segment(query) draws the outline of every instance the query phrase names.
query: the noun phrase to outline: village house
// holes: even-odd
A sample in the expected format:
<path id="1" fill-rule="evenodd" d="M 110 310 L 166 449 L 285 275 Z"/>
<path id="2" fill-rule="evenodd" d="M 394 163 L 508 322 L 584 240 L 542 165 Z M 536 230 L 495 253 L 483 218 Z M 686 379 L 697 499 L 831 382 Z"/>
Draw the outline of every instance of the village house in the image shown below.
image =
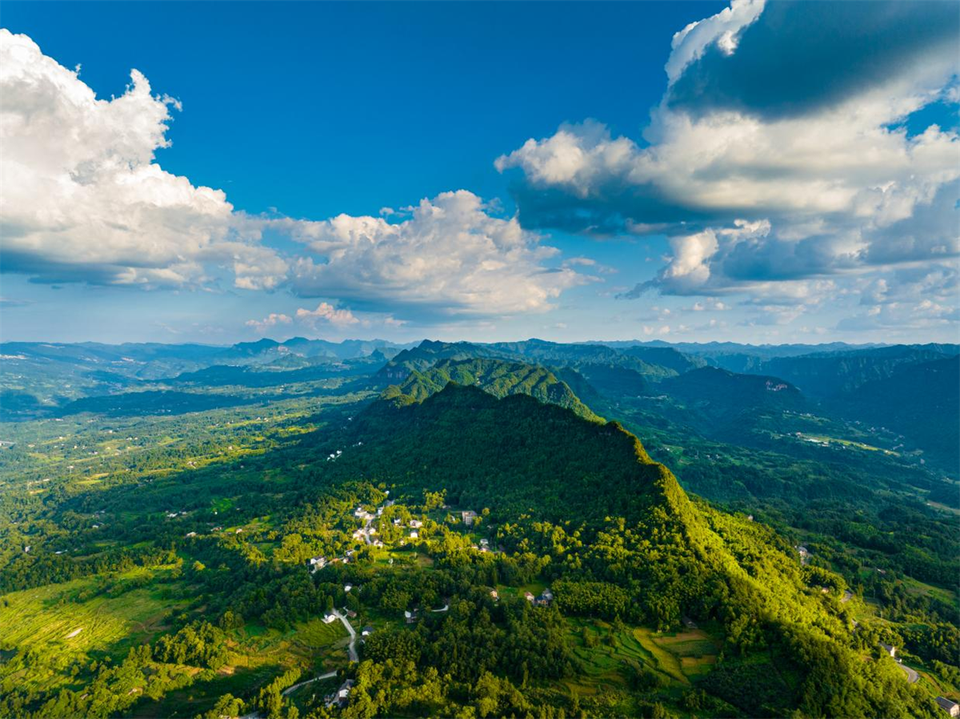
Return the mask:
<path id="1" fill-rule="evenodd" d="M 366 637 L 373 633 L 374 629 L 374 627 L 370 626 L 364 626 L 361 631 L 361 635 L 362 637 Z"/>
<path id="2" fill-rule="evenodd" d="M 553 602 L 554 596 L 549 588 L 546 588 L 537 598 L 536 603 L 539 605 L 546 606 Z"/>
<path id="3" fill-rule="evenodd" d="M 895 659 L 896 657 L 897 648 L 882 642 L 880 642 L 879 645 L 883 651 L 891 657 Z"/>
<path id="4" fill-rule="evenodd" d="M 422 528 L 423 524 L 423 522 L 419 520 L 413 519 L 412 519 L 408 522 L 409 527 L 417 529 L 418 528 Z"/>
<path id="5" fill-rule="evenodd" d="M 337 616 L 331 613 L 326 615 L 321 619 L 325 624 L 329 624 L 337 620 Z"/>
<path id="6" fill-rule="evenodd" d="M 535 597 L 531 592 L 527 591 L 526 591 L 523 596 L 527 601 L 531 602 L 531 603 L 535 601 Z"/>
<path id="7" fill-rule="evenodd" d="M 404 618 L 407 623 L 413 623 L 417 621 L 418 617 L 418 610 L 414 609 L 416 610 L 410 611 L 408 610 L 404 612 Z"/>
<path id="8" fill-rule="evenodd" d="M 327 559 L 323 556 L 316 556 L 318 557 L 313 557 L 308 560 L 307 563 L 312 569 L 314 571 L 321 569 L 327 565 Z"/>
<path id="9" fill-rule="evenodd" d="M 327 709 L 332 708 L 335 704 L 341 708 L 346 706 L 348 702 L 350 692 L 354 684 L 353 679 L 347 679 L 334 694 L 328 695 L 325 699 Z"/>
<path id="10" fill-rule="evenodd" d="M 419 535 L 417 531 L 415 530 L 414 530 L 409 533 L 409 538 L 414 539 L 418 539 Z"/>
<path id="11" fill-rule="evenodd" d="M 349 593 L 352 589 L 354 587 L 350 584 L 346 584 L 345 586 L 344 584 L 344 591 L 345 593 Z"/>
<path id="12" fill-rule="evenodd" d="M 473 525 L 477 517 L 476 512 L 468 510 L 461 512 L 461 518 L 465 525 L 469 526 Z"/>
<path id="13" fill-rule="evenodd" d="M 496 602 L 499 598 L 499 595 L 497 590 L 494 589 L 490 591 L 490 595 Z"/>
<path id="14" fill-rule="evenodd" d="M 951 717 L 956 717 L 960 716 L 960 705 L 942 696 L 938 696 L 935 700 L 939 707 Z"/>

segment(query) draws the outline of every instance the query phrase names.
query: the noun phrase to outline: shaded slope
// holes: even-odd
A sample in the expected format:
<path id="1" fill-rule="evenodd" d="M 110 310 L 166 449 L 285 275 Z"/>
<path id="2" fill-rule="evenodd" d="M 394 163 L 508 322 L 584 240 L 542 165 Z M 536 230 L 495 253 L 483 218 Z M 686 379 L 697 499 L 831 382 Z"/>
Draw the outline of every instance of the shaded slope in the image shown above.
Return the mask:
<path id="1" fill-rule="evenodd" d="M 704 367 L 664 381 L 658 388 L 671 396 L 699 409 L 711 417 L 728 419 L 742 412 L 766 409 L 799 409 L 803 403 L 803 397 L 795 386 L 776 377 L 757 375 L 739 374 L 711 367 Z"/>
<path id="2" fill-rule="evenodd" d="M 955 471 L 960 463 L 960 357 L 953 357 L 922 364 L 900 367 L 889 377 L 865 383 L 835 403 L 837 411 L 846 416 L 872 424 L 886 427 L 904 435 L 939 462 Z"/>

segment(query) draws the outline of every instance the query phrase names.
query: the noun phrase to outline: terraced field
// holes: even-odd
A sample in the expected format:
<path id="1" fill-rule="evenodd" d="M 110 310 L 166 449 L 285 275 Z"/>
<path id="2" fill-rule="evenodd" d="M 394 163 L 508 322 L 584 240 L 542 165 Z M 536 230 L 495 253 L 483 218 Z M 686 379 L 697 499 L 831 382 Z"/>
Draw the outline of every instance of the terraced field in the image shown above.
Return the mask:
<path id="1" fill-rule="evenodd" d="M 641 667 L 658 673 L 667 686 L 689 686 L 692 678 L 707 671 L 716 661 L 720 646 L 719 641 L 703 630 L 697 629 L 674 634 L 665 634 L 642 628 L 623 627 L 619 630 L 609 623 L 598 621 L 570 620 L 571 629 L 568 636 L 575 654 L 584 664 L 584 675 L 576 684 L 568 683 L 568 688 L 582 694 L 594 694 L 604 686 L 622 687 L 626 685 L 629 677 Z"/>

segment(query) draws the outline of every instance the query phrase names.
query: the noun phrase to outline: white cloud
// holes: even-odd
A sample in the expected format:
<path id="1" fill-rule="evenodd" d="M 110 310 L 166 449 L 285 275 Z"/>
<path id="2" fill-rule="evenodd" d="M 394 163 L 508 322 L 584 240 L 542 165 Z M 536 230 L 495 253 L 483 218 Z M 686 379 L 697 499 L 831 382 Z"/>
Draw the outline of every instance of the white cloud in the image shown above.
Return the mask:
<path id="1" fill-rule="evenodd" d="M 45 55 L 31 39 L 0 28 L 0 136 L 2 197 L 0 207 L 5 270 L 28 273 L 43 281 L 87 281 L 92 283 L 148 286 L 178 286 L 208 282 L 211 268 L 225 268 L 234 276 L 236 287 L 252 289 L 276 287 L 286 272 L 286 265 L 273 251 L 258 244 L 258 228 L 233 212 L 222 191 L 193 185 L 188 179 L 166 172 L 155 161 L 155 151 L 170 145 L 165 136 L 175 100 L 154 95 L 145 76 L 133 69 L 130 85 L 122 96 L 102 101 L 76 74 Z"/>
<path id="2" fill-rule="evenodd" d="M 562 291 L 588 280 L 568 267 L 549 268 L 544 262 L 558 255 L 557 249 L 540 244 L 540 235 L 522 230 L 516 218 L 495 217 L 479 197 L 465 190 L 443 193 L 407 210 L 409 218 L 394 224 L 380 217 L 343 215 L 321 222 L 281 220 L 276 224 L 305 244 L 310 255 L 299 260 L 293 270 L 292 287 L 302 296 L 336 297 L 377 310 L 397 308 L 439 315 L 505 315 L 549 310 Z"/>
<path id="3" fill-rule="evenodd" d="M 665 67 L 670 84 L 678 79 L 686 67 L 701 56 L 708 47 L 715 44 L 725 55 L 731 55 L 736 49 L 740 34 L 761 15 L 765 4 L 764 0 L 733 0 L 730 5 L 719 13 L 703 20 L 691 23 L 673 36 L 671 55 Z"/>
<path id="4" fill-rule="evenodd" d="M 279 313 L 271 313 L 262 320 L 251 319 L 246 322 L 246 326 L 250 327 L 261 333 L 265 333 L 278 325 L 286 325 L 291 324 L 292 318 L 285 314 Z"/>
<path id="5" fill-rule="evenodd" d="M 298 321 L 304 322 L 315 326 L 321 320 L 337 327 L 344 327 L 357 324 L 361 321 L 349 310 L 345 309 L 338 309 L 326 302 L 321 302 L 314 310 L 310 310 L 303 308 L 299 308 L 296 312 L 296 317 Z"/>
<path id="6" fill-rule="evenodd" d="M 879 266 L 936 260 L 960 253 L 957 205 L 960 170 L 960 137 L 932 123 L 921 133 L 910 135 L 901 121 L 930 103 L 952 96 L 958 70 L 957 41 L 924 44 L 920 35 L 897 46 L 903 61 L 882 77 L 846 84 L 847 93 L 818 97 L 806 86 L 795 107 L 779 88 L 770 88 L 782 101 L 776 112 L 728 102 L 691 107 L 690 103 L 673 107 L 669 89 L 644 134 L 644 144 L 614 136 L 597 122 L 562 126 L 552 137 L 530 141 L 496 160 L 497 169 L 521 168 L 527 182 L 518 195 L 522 217 L 538 226 L 557 226 L 609 234 L 611 224 L 639 234 L 663 232 L 671 236 L 672 255 L 656 280 L 626 295 L 651 287 L 673 294 L 712 294 L 766 281 L 778 282 L 864 270 Z M 698 81 L 711 82 L 725 63 L 739 56 L 753 36 L 751 60 L 776 47 L 776 22 L 759 28 L 764 3 L 736 0 L 728 9 L 678 32 L 666 67 L 670 86 L 696 68 Z M 821 63 L 794 33 L 792 57 Z M 765 231 L 745 232 L 735 219 L 765 224 Z M 797 12 L 820 13 L 818 4 L 799 4 Z M 711 48 L 717 48 L 707 68 L 698 66 Z M 743 91 L 751 99 L 758 91 L 752 85 Z M 880 28 L 894 35 L 898 28 L 884 26 Z M 858 31 L 845 26 L 839 36 Z"/>

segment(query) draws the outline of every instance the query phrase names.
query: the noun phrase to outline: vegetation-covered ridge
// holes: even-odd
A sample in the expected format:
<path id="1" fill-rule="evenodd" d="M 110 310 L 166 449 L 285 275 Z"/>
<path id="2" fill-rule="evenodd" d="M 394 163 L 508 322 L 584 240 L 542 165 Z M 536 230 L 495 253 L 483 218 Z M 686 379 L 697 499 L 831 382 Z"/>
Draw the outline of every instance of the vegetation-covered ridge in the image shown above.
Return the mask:
<path id="1" fill-rule="evenodd" d="M 526 394 L 546 403 L 554 404 L 571 410 L 585 419 L 600 422 L 604 421 L 584 404 L 569 386 L 544 367 L 521 362 L 492 359 L 470 359 L 466 360 L 444 360 L 427 369 L 411 371 L 409 376 L 399 385 L 391 385 L 381 394 L 381 398 L 400 404 L 419 402 L 442 390 L 450 383 L 476 386 L 499 398 L 515 394 Z"/>
<path id="2" fill-rule="evenodd" d="M 600 425 L 585 421 L 568 411 L 519 395 L 498 400 L 476 388 L 451 385 L 421 403 L 398 407 L 380 401 L 359 419 L 358 431 L 371 443 L 355 462 L 342 463 L 339 470 L 378 477 L 405 493 L 442 491 L 453 505 L 483 507 L 513 546 L 549 556 L 550 574 L 565 589 L 561 606 L 592 616 L 610 611 L 605 598 L 621 592 L 631 603 L 617 611 L 622 617 L 664 630 L 681 626 L 683 619 L 722 624 L 732 656 L 775 656 L 771 670 L 791 676 L 778 695 L 783 707 L 800 705 L 812 714 L 882 716 L 930 713 L 926 699 L 887 668 L 865 663 L 856 651 L 858 640 L 838 600 L 847 587 L 843 579 L 827 570 L 802 566 L 792 549 L 767 528 L 690 501 L 668 468 L 651 460 L 638 439 L 615 422 Z M 754 709 L 769 712 L 761 701 Z"/>

